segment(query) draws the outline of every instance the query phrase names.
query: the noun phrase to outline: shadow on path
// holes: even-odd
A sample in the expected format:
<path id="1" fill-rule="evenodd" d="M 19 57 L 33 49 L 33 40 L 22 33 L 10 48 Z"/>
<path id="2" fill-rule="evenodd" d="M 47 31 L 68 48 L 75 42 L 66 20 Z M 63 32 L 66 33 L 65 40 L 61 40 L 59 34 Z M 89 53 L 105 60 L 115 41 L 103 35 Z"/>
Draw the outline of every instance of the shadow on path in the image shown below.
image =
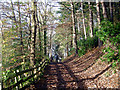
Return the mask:
<path id="1" fill-rule="evenodd" d="M 68 66 L 63 63 L 53 63 L 49 65 L 46 69 L 45 74 L 44 72 L 44 77 L 38 82 L 35 84 L 35 89 L 33 90 L 43 90 L 50 89 L 54 90 L 53 89 L 61 90 L 65 89 L 63 90 L 68 89 L 84 89 L 85 87 L 84 88 L 84 83 L 81 82 L 81 78 L 80 80 L 79 77 L 75 76 L 73 72 L 69 67 L 70 66 Z M 54 67 L 54 71 L 51 71 L 51 69 L 53 69 Z"/>
<path id="2" fill-rule="evenodd" d="M 93 80 L 97 78 L 98 76 L 102 74 L 109 69 L 112 65 L 109 66 L 99 73 L 93 77 L 91 78 L 83 78 L 79 75 L 75 75 L 75 73 L 71 70 L 69 66 L 63 63 L 55 63 L 51 65 L 46 68 L 46 71 L 44 75 L 44 78 L 43 78 L 38 82 L 35 84 L 35 89 L 32 90 L 54 90 L 52 89 L 59 90 L 72 89 L 85 90 L 87 88 L 84 83 L 85 80 Z M 55 72 L 54 70 L 54 73 L 49 69 L 54 68 Z M 63 72 L 64 70 L 64 74 Z M 55 80 L 56 78 L 56 82 Z M 65 76 L 66 75 L 68 76 Z"/>
<path id="3" fill-rule="evenodd" d="M 79 90 L 86 90 L 87 88 L 86 84 L 85 86 L 85 81 L 88 80 L 93 80 L 100 76 L 102 74 L 106 71 L 111 67 L 111 65 L 106 68 L 103 70 L 99 71 L 99 73 L 97 72 L 94 73 L 95 76 L 89 77 L 89 74 L 88 74 L 84 77 L 83 73 L 82 72 L 87 70 L 89 68 L 93 66 L 93 63 L 94 65 L 96 61 L 95 60 L 99 58 L 100 55 L 102 55 L 102 53 L 100 53 L 96 51 L 96 52 L 90 54 L 85 57 L 85 56 L 81 58 L 79 58 L 79 59 L 74 56 L 72 56 L 65 61 L 63 62 L 56 62 L 58 63 L 54 62 L 50 63 L 45 69 L 45 71 L 43 77 L 44 78 L 42 78 L 36 83 L 34 85 L 35 88 L 33 89 L 26 89 L 29 90 L 64 90 L 68 89 L 67 90 L 71 89 L 76 90 L 76 89 Z M 76 60 L 77 58 L 77 62 Z"/>

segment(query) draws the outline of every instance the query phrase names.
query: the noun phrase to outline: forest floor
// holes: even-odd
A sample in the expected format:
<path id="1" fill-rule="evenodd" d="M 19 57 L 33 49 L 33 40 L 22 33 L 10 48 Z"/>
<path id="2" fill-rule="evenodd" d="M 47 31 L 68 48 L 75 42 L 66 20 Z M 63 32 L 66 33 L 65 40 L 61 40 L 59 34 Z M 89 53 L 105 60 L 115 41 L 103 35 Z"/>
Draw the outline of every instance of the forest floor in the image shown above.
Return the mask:
<path id="1" fill-rule="evenodd" d="M 87 53 L 83 56 L 82 57 L 74 56 L 72 55 L 67 58 L 64 62 L 55 63 L 55 62 L 49 64 L 45 69 L 45 71 L 42 79 L 34 84 L 32 85 L 28 88 L 25 90 L 46 90 L 46 89 L 50 90 L 69 89 L 67 90 L 76 89 L 82 90 L 85 89 L 102 88 L 106 89 L 105 88 L 111 89 L 110 88 L 113 90 L 114 89 L 118 90 L 118 70 L 116 68 L 116 73 L 114 73 L 114 71 L 111 66 L 112 65 L 101 61 L 99 57 L 100 57 L 104 54 L 101 52 L 101 48 L 98 47 L 91 51 Z M 120 90 L 120 87 L 119 89 Z"/>

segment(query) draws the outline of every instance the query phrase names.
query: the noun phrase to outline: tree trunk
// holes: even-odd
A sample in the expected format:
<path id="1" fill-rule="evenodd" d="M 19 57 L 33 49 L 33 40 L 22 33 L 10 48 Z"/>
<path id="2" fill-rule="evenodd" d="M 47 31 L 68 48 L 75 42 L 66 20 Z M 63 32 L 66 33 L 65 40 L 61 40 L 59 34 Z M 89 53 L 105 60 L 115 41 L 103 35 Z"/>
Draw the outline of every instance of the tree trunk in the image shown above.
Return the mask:
<path id="1" fill-rule="evenodd" d="M 73 27 L 71 26 L 70 30 L 71 28 L 71 36 L 70 47 L 73 48 Z M 71 22 L 72 24 L 72 19 Z"/>
<path id="2" fill-rule="evenodd" d="M 44 20 L 44 26 L 45 26 L 45 28 L 44 28 L 44 55 L 47 55 L 47 28 L 46 28 L 46 18 L 48 18 L 46 17 L 46 9 L 45 9 L 45 20 Z M 46 8 L 46 7 L 45 7 Z"/>
<path id="3" fill-rule="evenodd" d="M 12 1 L 13 0 L 11 0 L 12 10 L 12 14 L 14 19 L 14 23 L 16 23 L 16 19 L 15 15 L 14 8 Z"/>
<path id="4" fill-rule="evenodd" d="M 100 13 L 99 4 L 99 0 L 96 0 L 96 3 L 97 15 L 98 27 L 98 32 L 100 29 Z M 98 37 L 98 44 L 100 48 L 102 45 L 102 43 L 100 39 Z"/>
<path id="5" fill-rule="evenodd" d="M 67 43 L 66 48 L 67 52 L 67 56 L 69 55 L 68 51 L 69 53 L 68 44 L 69 43 Z"/>
<path id="6" fill-rule="evenodd" d="M 77 17 L 77 20 L 78 32 L 80 32 L 80 28 L 79 17 Z"/>
<path id="7" fill-rule="evenodd" d="M 102 0 L 102 3 L 101 1 L 102 4 L 103 14 L 105 21 L 107 18 L 107 16 L 105 7 L 104 0 Z"/>
<path id="8" fill-rule="evenodd" d="M 71 5 L 71 9 L 72 19 L 72 27 L 73 31 L 72 29 L 73 33 L 73 47 L 74 49 L 76 45 L 75 42 L 75 21 L 74 17 L 75 19 L 74 14 L 74 6 L 72 1 Z"/>
<path id="9" fill-rule="evenodd" d="M 29 30 L 28 42 L 28 51 L 30 51 L 31 39 L 31 15 L 32 14 L 28 13 L 28 32 Z M 29 4 L 29 3 L 28 1 L 27 8 L 29 8 Z M 31 10 L 29 9 L 29 11 L 28 12 Z"/>
<path id="10" fill-rule="evenodd" d="M 77 41 L 77 34 L 75 24 L 75 19 L 74 10 L 74 6 L 73 2 L 71 2 L 71 6 L 72 18 L 73 31 L 73 48 L 75 48 L 76 54 L 78 54 Z"/>
<path id="11" fill-rule="evenodd" d="M 93 37 L 93 17 L 91 7 L 90 1 L 88 2 L 89 6 L 89 20 L 90 32 L 90 37 Z"/>
<path id="12" fill-rule="evenodd" d="M 83 2 L 81 2 L 82 14 L 83 22 L 83 26 L 85 39 L 87 39 L 86 30 L 85 24 L 85 20 L 83 8 Z"/>
<path id="13" fill-rule="evenodd" d="M 42 55 L 42 49 L 41 36 L 41 32 L 40 21 L 37 15 L 37 20 L 38 30 L 39 42 L 38 40 L 39 44 L 39 48 L 40 54 L 39 58 L 41 59 Z M 40 9 L 39 12 L 40 14 Z"/>
<path id="14" fill-rule="evenodd" d="M 41 36 L 42 38 L 41 34 L 41 31 L 42 27 L 41 29 L 42 25 L 40 25 L 41 21 L 40 12 L 40 8 L 39 11 L 39 16 L 38 14 L 39 18 L 38 21 L 39 19 L 39 24 L 38 29 L 39 27 L 38 33 L 39 31 L 39 40 L 40 52 L 41 56 L 43 52 L 42 44 L 42 41 Z"/>
<path id="15" fill-rule="evenodd" d="M 20 7 L 19 0 L 18 1 L 18 7 L 19 19 L 19 24 L 18 22 L 19 26 L 18 29 L 20 33 L 20 42 L 21 52 L 21 56 L 23 56 L 23 48 L 24 50 L 23 46 L 24 48 L 23 43 L 22 31 L 21 24 L 21 18 Z M 23 61 L 24 63 L 24 60 Z"/>
<path id="16" fill-rule="evenodd" d="M 32 25 L 31 30 L 31 50 L 30 55 L 31 53 L 30 58 L 31 67 L 32 66 L 34 66 L 35 62 L 35 47 L 36 35 L 36 31 L 37 27 L 36 20 L 37 8 L 37 4 L 36 0 L 33 0 L 32 3 L 32 14 L 31 21 L 32 19 L 31 27 Z"/>
<path id="17" fill-rule="evenodd" d="M 30 50 L 31 40 L 31 15 L 29 13 L 29 20 L 28 25 L 29 35 L 28 39 L 29 37 L 28 42 L 28 50 Z"/>
<path id="18" fill-rule="evenodd" d="M 52 32 L 51 30 L 50 37 L 50 59 L 52 56 Z"/>
<path id="19" fill-rule="evenodd" d="M 110 13 L 110 21 L 113 22 L 113 8 L 111 0 L 109 1 Z"/>
<path id="20" fill-rule="evenodd" d="M 47 46 L 46 48 L 47 44 L 47 32 L 46 31 L 47 29 L 45 27 L 44 32 L 44 55 L 47 55 Z"/>
<path id="21" fill-rule="evenodd" d="M 98 26 L 100 29 L 100 11 L 99 4 L 99 0 L 96 0 L 96 3 L 97 15 Z"/>
<path id="22" fill-rule="evenodd" d="M 12 8 L 11 6 L 12 10 L 12 13 L 13 17 L 12 21 L 13 23 L 11 24 L 15 24 L 18 30 L 18 26 L 17 21 L 15 15 L 14 8 L 12 0 L 11 0 L 11 4 Z M 17 36 L 19 36 L 19 30 L 17 33 Z M 12 25 L 12 29 L 14 26 L 15 25 Z"/>
<path id="23" fill-rule="evenodd" d="M 1 21 L 0 22 L 0 67 L 2 67 L 2 42 L 3 44 L 2 40 L 3 41 L 2 31 L 3 25 Z M 2 74 L 0 74 L 0 78 L 1 78 L 0 82 L 0 86 L 1 90 L 2 90 L 3 86 L 2 79 Z M 0 68 L 0 71 L 2 71 L 2 68 Z M 1 18 L 0 17 L 0 19 L 1 19 Z"/>

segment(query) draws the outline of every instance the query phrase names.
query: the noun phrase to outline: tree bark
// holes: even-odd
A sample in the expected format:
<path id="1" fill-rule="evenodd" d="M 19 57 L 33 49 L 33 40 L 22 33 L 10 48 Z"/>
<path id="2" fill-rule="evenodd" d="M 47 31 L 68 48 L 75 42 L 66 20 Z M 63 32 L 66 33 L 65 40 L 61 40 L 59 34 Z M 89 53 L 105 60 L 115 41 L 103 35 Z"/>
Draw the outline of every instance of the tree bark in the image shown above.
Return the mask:
<path id="1" fill-rule="evenodd" d="M 52 56 L 52 30 L 50 33 L 50 59 Z"/>
<path id="2" fill-rule="evenodd" d="M 97 15 L 98 26 L 100 29 L 100 11 L 99 4 L 99 0 L 96 0 L 96 3 Z"/>
<path id="3" fill-rule="evenodd" d="M 73 28 L 72 25 L 70 29 L 72 30 L 70 30 L 71 34 L 71 36 L 70 47 L 73 48 Z M 71 22 L 72 24 L 72 19 Z"/>
<path id="4" fill-rule="evenodd" d="M 31 22 L 32 20 L 31 27 L 32 25 L 31 30 L 31 50 L 30 55 L 31 53 L 30 58 L 31 67 L 32 66 L 34 66 L 35 62 L 35 49 L 36 35 L 36 31 L 37 27 L 36 20 L 37 8 L 37 4 L 36 0 L 33 0 L 32 3 L 32 13 Z"/>
<path id="5" fill-rule="evenodd" d="M 28 11 L 28 28 L 29 33 L 28 40 L 28 49 L 30 52 L 31 48 L 30 49 L 31 42 L 31 14 L 29 12 L 30 12 L 30 8 Z M 29 8 L 29 3 L 28 1 L 27 8 Z"/>
<path id="6" fill-rule="evenodd" d="M 113 8 L 111 0 L 109 1 L 110 13 L 110 21 L 113 22 Z"/>
<path id="7" fill-rule="evenodd" d="M 44 32 L 44 55 L 47 55 L 47 46 L 46 48 L 47 44 L 47 30 L 46 32 L 47 29 L 45 27 Z"/>
<path id="8" fill-rule="evenodd" d="M 75 24 L 75 20 L 74 9 L 74 5 L 72 1 L 71 3 L 71 7 L 72 19 L 73 31 L 73 49 L 74 47 L 77 55 L 78 53 L 77 40 L 77 34 Z"/>
<path id="9" fill-rule="evenodd" d="M 90 32 L 90 37 L 93 37 L 93 17 L 91 7 L 90 1 L 88 2 L 89 6 L 89 20 Z"/>
<path id="10" fill-rule="evenodd" d="M 12 12 L 13 17 L 12 21 L 12 28 L 15 26 L 13 24 L 15 24 L 18 30 L 18 24 L 15 16 L 14 7 L 12 0 L 11 0 Z M 17 33 L 17 36 L 19 36 L 19 30 Z"/>
<path id="11" fill-rule="evenodd" d="M 20 5 L 19 0 L 18 1 L 18 7 L 19 19 L 19 24 L 18 22 L 19 26 L 18 29 L 20 33 L 20 43 L 21 47 L 20 45 L 21 49 L 21 54 L 23 57 L 23 48 L 24 50 L 23 41 L 22 31 L 21 24 L 21 18 Z M 23 62 L 24 62 L 24 61 L 23 60 Z"/>
<path id="12" fill-rule="evenodd" d="M 103 15 L 104 18 L 106 21 L 107 17 L 105 6 L 104 0 L 102 0 L 102 2 L 100 3 L 102 3 Z"/>
<path id="13" fill-rule="evenodd" d="M 0 71 L 2 71 L 2 67 L 1 69 L 2 65 L 2 42 L 3 44 L 2 40 L 3 42 L 3 37 L 2 32 L 3 24 L 1 20 L 0 22 Z M 0 74 L 0 79 L 1 77 L 0 84 L 0 85 L 1 90 L 3 88 L 2 81 L 2 74 Z M 0 14 L 0 16 L 1 16 L 1 15 Z M 1 18 L 0 17 L 0 19 L 1 19 Z"/>
<path id="14" fill-rule="evenodd" d="M 72 27 L 73 31 L 72 29 L 73 33 L 73 47 L 74 49 L 76 45 L 75 42 L 75 21 L 74 17 L 75 19 L 74 14 L 74 6 L 72 1 L 71 5 L 71 9 L 72 19 Z"/>
<path id="15" fill-rule="evenodd" d="M 29 13 L 29 20 L 28 25 L 29 35 L 28 39 L 29 37 L 28 42 L 28 50 L 30 50 L 31 40 L 31 31 L 32 33 L 31 28 L 31 15 Z"/>
<path id="16" fill-rule="evenodd" d="M 85 20 L 83 8 L 83 2 L 81 2 L 82 14 L 83 22 L 83 26 L 85 39 L 87 39 L 86 30 L 85 24 Z"/>
<path id="17" fill-rule="evenodd" d="M 42 43 L 42 39 L 40 38 L 42 37 L 41 34 L 42 27 L 41 29 L 42 25 L 41 20 L 42 18 L 40 16 L 40 8 L 39 11 L 39 16 L 38 14 L 39 18 L 38 20 L 39 20 L 38 30 L 39 28 L 38 33 L 39 31 L 39 40 L 40 52 L 41 56 L 43 52 Z"/>
<path id="18" fill-rule="evenodd" d="M 14 8 L 12 0 L 11 1 L 12 9 L 12 13 L 14 20 L 15 24 L 17 22 L 16 19 L 15 15 Z"/>
<path id="19" fill-rule="evenodd" d="M 80 32 L 80 28 L 79 17 L 77 17 L 77 22 L 78 32 Z"/>
<path id="20" fill-rule="evenodd" d="M 67 56 L 69 55 L 68 51 L 69 53 L 68 44 L 69 43 L 67 43 L 66 48 L 67 52 Z"/>
<path id="21" fill-rule="evenodd" d="M 99 4 L 99 0 L 96 0 L 96 3 L 97 15 L 98 27 L 98 32 L 100 29 L 100 11 Z M 102 43 L 98 37 L 98 44 L 100 48 L 102 45 Z"/>
<path id="22" fill-rule="evenodd" d="M 47 55 L 47 33 L 46 22 L 47 18 L 46 13 L 46 5 L 45 7 L 45 12 L 44 10 L 45 14 L 44 25 L 45 26 L 44 31 L 44 55 Z"/>
<path id="23" fill-rule="evenodd" d="M 38 29 L 39 41 L 39 45 L 40 57 L 41 60 L 42 51 L 42 47 L 41 38 L 41 30 L 40 19 L 39 21 L 40 17 L 39 19 L 37 15 L 37 23 Z M 40 15 L 40 8 L 38 12 L 39 12 Z"/>

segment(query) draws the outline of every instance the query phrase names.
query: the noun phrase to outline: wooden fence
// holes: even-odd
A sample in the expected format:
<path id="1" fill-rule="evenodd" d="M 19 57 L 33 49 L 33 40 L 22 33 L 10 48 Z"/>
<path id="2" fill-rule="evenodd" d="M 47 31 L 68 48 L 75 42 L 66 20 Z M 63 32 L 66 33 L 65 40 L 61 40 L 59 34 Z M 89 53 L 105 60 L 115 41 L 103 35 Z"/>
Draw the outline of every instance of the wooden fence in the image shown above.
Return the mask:
<path id="1" fill-rule="evenodd" d="M 50 61 L 46 59 L 42 61 L 37 65 L 32 68 L 31 69 L 30 66 L 26 66 L 24 67 L 29 67 L 29 68 L 30 69 L 23 70 L 21 69 L 23 65 L 20 65 L 14 68 L 12 68 L 6 72 L 3 73 L 3 77 L 2 80 L 3 78 L 2 82 L 3 90 L 21 90 L 19 89 L 24 90 L 22 89 L 28 86 L 37 80 L 41 79 L 40 78 L 43 74 L 44 68 L 45 70 L 46 64 L 47 66 L 49 62 Z"/>

